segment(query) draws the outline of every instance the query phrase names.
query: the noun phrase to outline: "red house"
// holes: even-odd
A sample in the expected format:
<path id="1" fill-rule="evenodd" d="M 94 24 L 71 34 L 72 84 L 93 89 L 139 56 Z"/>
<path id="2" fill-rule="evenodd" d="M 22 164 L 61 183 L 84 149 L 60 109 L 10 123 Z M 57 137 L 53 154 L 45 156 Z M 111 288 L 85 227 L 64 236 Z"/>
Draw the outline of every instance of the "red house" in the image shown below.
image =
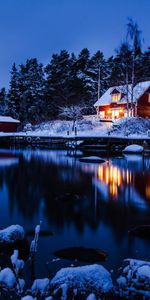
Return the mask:
<path id="1" fill-rule="evenodd" d="M 0 116 L 0 132 L 15 132 L 17 131 L 17 127 L 20 122 L 20 121 L 17 120 L 12 118 L 13 117 L 5 116 Z"/>
<path id="2" fill-rule="evenodd" d="M 133 109 L 132 113 L 131 111 L 132 87 L 130 83 L 127 87 L 127 85 L 117 86 L 109 88 L 98 100 L 94 105 L 95 106 L 97 111 L 97 115 L 99 116 L 100 120 L 107 121 L 112 121 L 112 120 L 120 118 L 129 116 L 134 115 L 141 117 L 149 117 L 150 119 L 150 81 L 146 81 L 148 82 L 141 82 L 135 85 L 133 89 Z"/>

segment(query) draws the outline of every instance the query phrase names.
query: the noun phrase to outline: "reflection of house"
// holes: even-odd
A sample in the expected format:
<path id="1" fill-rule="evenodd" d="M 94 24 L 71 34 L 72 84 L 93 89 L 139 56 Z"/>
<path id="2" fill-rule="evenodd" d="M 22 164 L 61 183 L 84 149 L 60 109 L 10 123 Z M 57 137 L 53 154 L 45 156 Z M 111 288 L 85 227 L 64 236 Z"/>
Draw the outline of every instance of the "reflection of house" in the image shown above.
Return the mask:
<path id="1" fill-rule="evenodd" d="M 17 158 L 15 154 L 8 150 L 9 151 L 1 150 L 0 153 L 0 168 L 10 167 L 11 166 L 19 163 L 19 159 L 18 156 Z"/>
<path id="2" fill-rule="evenodd" d="M 20 121 L 17 120 L 12 118 L 13 117 L 5 116 L 0 116 L 0 132 L 15 132 L 17 131 L 17 127 L 20 122 Z"/>
<path id="3" fill-rule="evenodd" d="M 131 109 L 132 89 L 132 85 L 130 84 L 127 86 L 125 85 L 113 87 L 109 88 L 99 99 L 94 105 L 96 107 L 97 113 L 101 120 L 113 120 L 119 118 L 126 117 L 131 115 Z M 143 117 L 150 117 L 150 81 L 146 82 L 141 82 L 135 85 L 133 91 L 133 97 L 134 113 L 137 113 L 138 116 Z M 129 114 L 127 114 L 127 109 L 128 107 Z"/>
<path id="4" fill-rule="evenodd" d="M 149 203 L 150 195 L 150 178 L 149 174 L 145 169 L 145 173 L 135 171 L 132 165 L 132 168 L 124 166 L 121 167 L 116 165 L 110 164 L 102 164 L 98 166 L 97 175 L 95 179 L 95 183 L 100 192 L 102 193 L 105 199 L 117 200 L 122 201 L 124 198 L 124 201 L 138 207 L 147 208 L 147 203 Z M 142 166 L 142 160 L 141 162 L 141 168 Z M 149 170 L 149 168 L 146 169 Z"/>

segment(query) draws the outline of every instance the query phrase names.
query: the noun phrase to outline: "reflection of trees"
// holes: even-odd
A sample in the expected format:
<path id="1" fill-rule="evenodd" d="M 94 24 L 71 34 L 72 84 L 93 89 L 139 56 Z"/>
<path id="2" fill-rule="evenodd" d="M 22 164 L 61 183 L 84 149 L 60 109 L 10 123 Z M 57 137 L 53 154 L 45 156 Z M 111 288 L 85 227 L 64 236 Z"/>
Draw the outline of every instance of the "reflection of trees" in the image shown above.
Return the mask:
<path id="1" fill-rule="evenodd" d="M 41 195 L 41 187 L 39 183 L 41 178 L 38 166 L 36 164 L 33 160 L 29 163 L 24 160 L 22 156 L 20 156 L 19 164 L 17 166 L 13 166 L 7 170 L 5 172 L 5 178 L 8 188 L 10 203 L 10 208 L 13 209 L 14 205 L 16 205 L 18 209 L 23 215 L 24 216 L 29 219 L 33 217 L 38 211 L 39 204 Z"/>
<path id="2" fill-rule="evenodd" d="M 10 208 L 12 209 L 16 205 L 17 209 L 25 218 L 32 219 L 38 212 L 41 200 L 44 200 L 44 214 L 51 224 L 53 223 L 61 228 L 66 224 L 73 223 L 79 230 L 83 229 L 85 223 L 86 223 L 93 227 L 95 222 L 92 212 L 93 212 L 93 203 L 92 198 L 88 199 L 91 187 L 91 176 L 84 174 L 79 167 L 74 168 L 74 165 L 70 166 L 63 163 L 63 165 L 56 165 L 47 161 L 37 159 L 33 155 L 29 161 L 25 160 L 23 156 L 20 154 L 19 164 L 8 169 L 7 168 L 3 174 L 8 187 L 10 202 Z M 58 199 L 61 194 L 65 196 L 66 192 L 70 194 L 70 200 L 66 202 Z M 71 198 L 75 194 L 79 195 L 77 200 Z"/>
<path id="3" fill-rule="evenodd" d="M 128 205 L 126 199 L 125 186 L 127 186 L 127 179 L 134 189 L 138 184 L 138 190 L 140 185 L 138 183 L 130 181 L 130 176 L 126 174 L 126 179 L 122 180 L 120 177 L 127 167 L 123 164 L 123 160 L 118 161 L 117 169 L 112 170 L 109 175 L 111 179 L 111 173 L 117 177 L 110 182 L 119 186 L 117 197 L 115 201 L 111 194 L 107 194 L 107 199 L 104 197 L 103 188 L 97 193 L 92 183 L 97 179 L 101 184 L 102 178 L 97 178 L 96 174 L 103 175 L 104 180 L 108 180 L 108 175 L 100 170 L 102 165 L 94 167 L 91 165 L 81 164 L 72 157 L 66 158 L 62 152 L 59 161 L 59 154 L 48 159 L 44 159 L 41 154 L 37 156 L 32 151 L 30 157 L 26 157 L 21 154 L 19 156 L 19 164 L 2 170 L 0 177 L 1 184 L 5 180 L 8 188 L 10 200 L 10 208 L 12 211 L 15 206 L 25 219 L 32 219 L 38 214 L 41 207 L 41 203 L 44 202 L 44 215 L 48 222 L 61 230 L 66 226 L 73 225 L 79 232 L 83 231 L 85 224 L 94 230 L 102 222 L 112 229 L 117 238 L 123 239 L 124 234 L 130 226 L 139 223 L 139 218 L 142 221 L 150 217 L 149 211 L 143 212 L 130 203 L 131 197 L 128 193 Z M 137 174 L 128 164 L 129 174 L 131 169 L 135 179 Z M 70 198 L 65 201 L 65 194 L 70 194 Z M 143 182 L 141 177 L 139 182 Z M 108 187 L 109 182 L 105 185 Z M 73 197 L 77 195 L 80 197 Z M 121 162 L 121 168 L 119 165 Z"/>

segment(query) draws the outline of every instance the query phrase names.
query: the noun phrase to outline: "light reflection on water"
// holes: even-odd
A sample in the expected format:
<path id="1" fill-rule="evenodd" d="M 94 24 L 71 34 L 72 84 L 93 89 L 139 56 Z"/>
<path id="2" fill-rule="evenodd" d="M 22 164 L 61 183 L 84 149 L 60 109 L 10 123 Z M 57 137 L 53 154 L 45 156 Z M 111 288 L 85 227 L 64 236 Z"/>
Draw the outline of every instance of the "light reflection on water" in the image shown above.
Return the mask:
<path id="1" fill-rule="evenodd" d="M 114 268 L 120 265 L 123 258 L 129 257 L 136 257 L 142 259 L 150 259 L 149 249 L 150 245 L 150 241 L 146 241 L 135 238 L 129 238 L 127 233 L 130 227 L 142 224 L 149 224 L 150 216 L 150 158 L 144 158 L 141 156 L 128 156 L 117 158 L 111 158 L 103 164 L 95 164 L 81 163 L 78 156 L 81 153 L 75 153 L 57 150 L 0 150 L 0 226 L 1 228 L 18 223 L 24 226 L 26 230 L 32 230 L 39 220 L 43 221 L 42 226 L 44 230 L 51 230 L 55 232 L 54 237 L 41 237 L 39 245 L 39 249 L 36 273 L 40 276 L 45 276 L 48 270 L 54 272 L 61 266 L 70 265 L 71 262 L 63 261 L 45 265 L 45 261 L 50 261 L 53 257 L 53 252 L 64 247 L 78 246 L 97 247 L 108 252 L 108 261 L 103 264 L 109 268 Z M 44 253 L 44 259 L 41 253 Z"/>

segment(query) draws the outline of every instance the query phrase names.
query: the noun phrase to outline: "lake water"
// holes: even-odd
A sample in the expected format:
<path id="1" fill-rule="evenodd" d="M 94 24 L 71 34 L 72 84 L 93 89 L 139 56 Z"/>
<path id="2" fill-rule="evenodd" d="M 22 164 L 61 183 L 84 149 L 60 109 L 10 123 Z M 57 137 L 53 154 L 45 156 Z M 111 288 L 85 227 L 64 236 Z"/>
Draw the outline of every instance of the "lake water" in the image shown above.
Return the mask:
<path id="1" fill-rule="evenodd" d="M 55 257 L 53 253 L 57 250 L 67 247 L 79 246 L 94 247 L 102 249 L 108 253 L 108 260 L 102 264 L 110 270 L 114 270 L 120 266 L 123 259 L 126 258 L 150 259 L 150 241 L 128 236 L 128 230 L 133 227 L 142 224 L 150 224 L 150 158 L 132 155 L 121 157 L 110 158 L 106 163 L 102 164 L 80 163 L 78 153 L 74 153 L 70 151 L 54 150 L 12 150 L 0 149 L 0 228 L 6 227 L 12 224 L 20 224 L 28 231 L 33 230 L 36 224 L 42 221 L 42 229 L 55 232 L 53 236 L 41 236 L 39 242 L 35 271 L 38 278 L 54 274 L 60 267 L 69 266 L 72 264 L 77 265 L 79 263 L 66 260 L 52 261 Z"/>

